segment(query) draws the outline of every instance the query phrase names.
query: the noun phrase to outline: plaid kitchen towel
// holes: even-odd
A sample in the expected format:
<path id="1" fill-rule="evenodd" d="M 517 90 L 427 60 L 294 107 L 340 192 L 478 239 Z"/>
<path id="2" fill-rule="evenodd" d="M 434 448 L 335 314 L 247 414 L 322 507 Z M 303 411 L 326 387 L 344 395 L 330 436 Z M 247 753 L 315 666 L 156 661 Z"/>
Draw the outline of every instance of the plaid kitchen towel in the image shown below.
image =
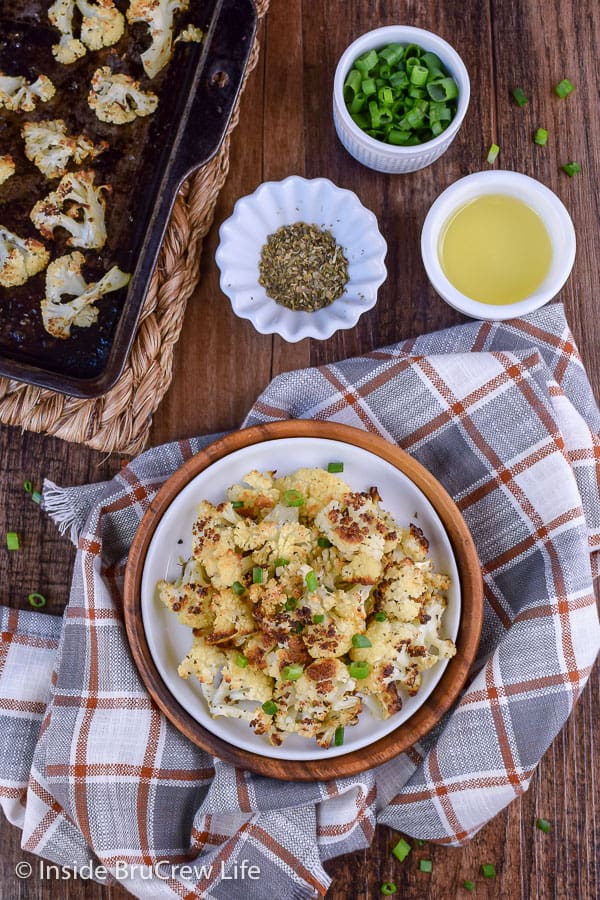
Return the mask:
<path id="1" fill-rule="evenodd" d="M 416 837 L 452 844 L 463 842 L 527 787 L 535 767 L 569 715 L 594 663 L 600 640 L 593 585 L 600 532 L 600 416 L 561 306 L 553 305 L 525 318 L 502 323 L 473 323 L 391 346 L 358 359 L 278 376 L 254 405 L 244 425 L 287 418 L 310 418 L 347 423 L 378 433 L 411 453 L 440 479 L 460 507 L 477 544 L 485 581 L 485 619 L 476 675 L 456 706 L 424 741 L 376 770 L 325 784 L 292 784 L 267 780 L 213 759 L 180 736 L 150 701 L 129 654 L 122 618 L 122 588 L 125 559 L 138 522 L 164 480 L 209 439 L 192 439 L 149 450 L 106 484 L 66 489 L 46 487 L 46 507 L 78 543 L 70 600 L 63 618 L 3 610 L 0 650 L 0 800 L 9 819 L 23 829 L 23 847 L 48 859 L 74 868 L 93 867 L 99 880 L 116 879 L 140 898 L 264 899 L 265 892 L 283 900 L 324 895 L 329 882 L 322 860 L 369 845 L 377 821 Z"/>

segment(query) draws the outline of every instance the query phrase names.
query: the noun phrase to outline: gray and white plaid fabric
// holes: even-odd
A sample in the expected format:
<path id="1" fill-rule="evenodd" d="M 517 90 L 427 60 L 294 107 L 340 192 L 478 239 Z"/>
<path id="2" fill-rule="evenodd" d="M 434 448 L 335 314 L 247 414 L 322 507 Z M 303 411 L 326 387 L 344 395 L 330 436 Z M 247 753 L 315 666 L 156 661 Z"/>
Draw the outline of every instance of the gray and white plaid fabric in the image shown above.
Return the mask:
<path id="1" fill-rule="evenodd" d="M 600 538 L 600 415 L 561 307 L 555 304 L 523 319 L 496 324 L 473 323 L 401 343 L 357 359 L 277 377 L 254 405 L 244 425 L 287 418 L 312 418 L 347 423 L 380 434 L 417 457 L 451 492 L 475 537 L 485 582 L 485 620 L 476 675 L 458 704 L 423 742 L 375 771 L 325 784 L 280 784 L 228 766 L 194 747 L 167 722 L 148 698 L 130 656 L 122 619 L 121 591 L 127 552 L 139 521 L 164 479 L 210 439 L 192 439 L 149 450 L 102 486 L 45 490 L 46 505 L 76 540 L 78 549 L 69 604 L 62 620 L 47 615 L 3 610 L 0 649 L 0 801 L 8 818 L 23 829 L 23 846 L 45 858 L 74 867 L 94 865 L 99 880 L 115 879 L 143 898 L 197 897 L 252 900 L 268 893 L 287 900 L 324 895 L 329 882 L 321 861 L 369 845 L 377 821 L 411 835 L 450 844 L 464 842 L 527 786 L 538 761 L 566 720 L 592 668 L 600 642 L 593 588 Z"/>

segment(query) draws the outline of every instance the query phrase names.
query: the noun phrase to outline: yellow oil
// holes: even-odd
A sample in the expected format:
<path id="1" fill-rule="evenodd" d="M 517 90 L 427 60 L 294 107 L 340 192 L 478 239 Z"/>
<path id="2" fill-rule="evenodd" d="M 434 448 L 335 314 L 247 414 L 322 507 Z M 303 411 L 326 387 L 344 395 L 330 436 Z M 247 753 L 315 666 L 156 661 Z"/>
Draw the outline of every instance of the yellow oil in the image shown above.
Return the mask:
<path id="1" fill-rule="evenodd" d="M 503 305 L 519 302 L 534 293 L 544 280 L 549 270 L 552 257 L 552 243 L 539 214 L 518 198 L 503 194 L 487 194 L 474 199 L 458 209 L 449 219 L 442 229 L 438 251 L 443 271 L 454 287 L 469 298 L 488 304 Z"/>

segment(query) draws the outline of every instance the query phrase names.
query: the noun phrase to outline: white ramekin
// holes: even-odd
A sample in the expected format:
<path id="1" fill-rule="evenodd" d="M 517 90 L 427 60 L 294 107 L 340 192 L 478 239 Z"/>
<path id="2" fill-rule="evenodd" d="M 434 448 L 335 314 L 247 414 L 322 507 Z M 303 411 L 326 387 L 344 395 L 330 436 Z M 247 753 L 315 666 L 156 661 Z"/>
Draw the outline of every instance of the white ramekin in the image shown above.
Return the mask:
<path id="1" fill-rule="evenodd" d="M 456 181 L 435 200 L 426 217 L 421 234 L 421 250 L 423 262 L 429 279 L 436 292 L 451 306 L 469 317 L 491 321 L 513 318 L 527 314 L 549 302 L 559 291 L 567 280 L 575 260 L 576 242 L 574 226 L 568 211 L 558 197 L 542 183 L 524 174 L 502 170 L 475 173 Z M 443 227 L 453 213 L 466 203 L 484 194 L 506 194 L 522 200 L 538 213 L 546 228 L 552 244 L 552 262 L 546 278 L 537 290 L 525 300 L 507 305 L 492 305 L 476 301 L 459 292 L 445 276 L 439 259 L 439 241 Z"/>
<path id="2" fill-rule="evenodd" d="M 333 96 L 333 118 L 338 138 L 349 153 L 362 164 L 376 171 L 397 174 L 413 172 L 431 164 L 443 154 L 456 136 L 467 110 L 470 94 L 470 83 L 466 67 L 457 52 L 444 39 L 426 30 L 406 25 L 395 25 L 379 28 L 362 35 L 347 48 L 340 59 L 335 73 Z M 457 112 L 447 129 L 437 137 L 421 145 L 407 147 L 391 145 L 367 135 L 352 119 L 344 101 L 343 88 L 346 77 L 356 59 L 362 54 L 372 49 L 380 49 L 390 43 L 415 44 L 438 55 L 447 71 L 455 80 L 459 89 Z"/>

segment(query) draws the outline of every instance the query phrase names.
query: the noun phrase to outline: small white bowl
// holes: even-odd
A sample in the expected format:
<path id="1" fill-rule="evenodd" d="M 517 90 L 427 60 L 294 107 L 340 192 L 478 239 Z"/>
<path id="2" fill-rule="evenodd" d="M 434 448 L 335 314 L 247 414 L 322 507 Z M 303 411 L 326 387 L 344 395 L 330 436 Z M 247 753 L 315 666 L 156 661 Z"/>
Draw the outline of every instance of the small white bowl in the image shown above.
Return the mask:
<path id="1" fill-rule="evenodd" d="M 220 287 L 229 298 L 236 314 L 251 321 L 257 331 L 263 334 L 277 333 L 290 343 L 307 337 L 326 339 L 338 330 L 354 327 L 361 315 L 375 305 L 378 289 L 388 275 L 384 262 L 388 246 L 379 231 L 376 216 L 364 207 L 353 192 L 339 188 L 326 178 L 308 180 L 298 176 L 291 176 L 280 182 L 265 182 L 252 194 L 237 200 L 231 216 L 220 227 L 220 241 L 215 258 L 221 272 Z M 261 251 L 269 236 L 281 226 L 304 222 L 329 230 L 343 250 L 348 261 L 348 281 L 343 295 L 328 306 L 313 312 L 293 310 L 275 302 L 258 283 Z"/>
<path id="2" fill-rule="evenodd" d="M 333 96 L 333 118 L 338 138 L 349 153 L 362 164 L 376 171 L 395 174 L 409 173 L 423 168 L 431 164 L 445 152 L 457 134 L 468 107 L 470 95 L 470 81 L 465 65 L 456 51 L 445 40 L 429 31 L 411 26 L 394 25 L 379 28 L 364 34 L 352 43 L 341 56 L 335 73 Z M 456 81 L 459 91 L 456 115 L 446 130 L 437 137 L 420 145 L 407 147 L 391 145 L 367 135 L 353 120 L 347 108 L 343 94 L 344 82 L 356 59 L 362 54 L 372 49 L 380 49 L 390 43 L 416 44 L 427 51 L 434 52 L 441 60 L 446 70 Z"/>
<path id="3" fill-rule="evenodd" d="M 513 318 L 528 314 L 550 301 L 559 291 L 567 280 L 575 260 L 576 242 L 574 226 L 568 211 L 558 197 L 542 183 L 524 174 L 502 170 L 475 173 L 456 181 L 435 200 L 426 217 L 421 234 L 421 250 L 423 262 L 429 279 L 436 292 L 452 307 L 470 317 L 490 321 Z M 552 261 L 548 274 L 537 290 L 525 300 L 505 305 L 493 305 L 476 301 L 457 290 L 444 274 L 439 257 L 439 242 L 443 227 L 453 213 L 468 202 L 485 194 L 506 194 L 520 199 L 537 212 L 546 227 L 552 246 Z"/>

